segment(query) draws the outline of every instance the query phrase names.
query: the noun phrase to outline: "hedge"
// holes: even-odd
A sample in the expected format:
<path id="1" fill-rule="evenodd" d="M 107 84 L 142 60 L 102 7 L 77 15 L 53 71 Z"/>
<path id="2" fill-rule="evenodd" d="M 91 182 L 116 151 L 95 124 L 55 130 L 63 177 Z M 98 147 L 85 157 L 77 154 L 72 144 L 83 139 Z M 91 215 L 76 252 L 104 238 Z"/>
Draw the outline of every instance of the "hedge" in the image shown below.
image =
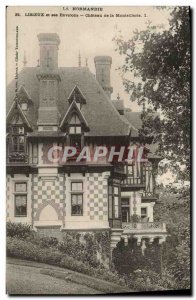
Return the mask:
<path id="1" fill-rule="evenodd" d="M 44 248 L 39 245 L 27 240 L 19 239 L 16 237 L 7 237 L 7 256 L 12 257 L 45 263 L 65 268 L 101 279 L 121 285 L 125 285 L 124 279 L 120 278 L 116 272 L 112 272 L 106 269 L 101 266 L 94 268 L 87 263 L 82 262 L 75 259 L 51 247 L 49 248 Z"/>

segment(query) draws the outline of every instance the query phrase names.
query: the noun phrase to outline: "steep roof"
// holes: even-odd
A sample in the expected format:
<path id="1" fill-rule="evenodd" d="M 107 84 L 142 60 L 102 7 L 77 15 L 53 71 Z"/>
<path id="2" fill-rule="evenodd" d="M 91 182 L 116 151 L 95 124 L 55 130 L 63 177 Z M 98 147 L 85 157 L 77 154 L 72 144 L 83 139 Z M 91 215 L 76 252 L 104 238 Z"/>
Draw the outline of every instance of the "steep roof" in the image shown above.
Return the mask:
<path id="1" fill-rule="evenodd" d="M 123 111 L 124 109 L 124 105 L 123 100 L 112 100 L 112 103 L 117 110 L 119 111 Z"/>
<path id="2" fill-rule="evenodd" d="M 138 130 L 142 128 L 142 123 L 141 114 L 143 113 L 139 112 L 134 112 L 125 110 L 125 113 L 124 114 L 127 120 Z"/>
<path id="3" fill-rule="evenodd" d="M 58 69 L 58 74 L 62 80 L 59 83 L 59 92 L 58 107 L 61 117 L 61 121 L 69 107 L 68 97 L 75 86 L 78 86 L 86 100 L 86 104 L 82 105 L 81 111 L 88 124 L 90 131 L 85 135 L 94 136 L 125 136 L 129 135 L 131 127 L 127 121 L 121 117 L 97 81 L 94 76 L 87 67 L 66 67 Z M 33 106 L 32 104 L 26 114 L 28 119 L 35 131 L 37 127 L 37 123 L 39 102 L 39 82 L 36 75 L 39 71 L 39 68 L 35 67 L 25 67 L 19 74 L 18 85 L 24 85 L 28 93 L 32 100 Z M 8 85 L 7 92 L 7 111 L 8 111 L 13 101 L 15 88 L 15 82 L 14 80 Z"/>

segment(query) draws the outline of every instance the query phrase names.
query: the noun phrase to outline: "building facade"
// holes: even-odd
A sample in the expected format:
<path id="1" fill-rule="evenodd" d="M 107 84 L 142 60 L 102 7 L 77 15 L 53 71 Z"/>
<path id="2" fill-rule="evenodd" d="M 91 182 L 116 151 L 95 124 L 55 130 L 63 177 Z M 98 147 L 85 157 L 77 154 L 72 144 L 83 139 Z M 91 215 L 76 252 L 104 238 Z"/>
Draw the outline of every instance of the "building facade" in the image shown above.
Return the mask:
<path id="1" fill-rule="evenodd" d="M 72 231 L 79 232 L 109 231 L 111 250 L 115 248 L 118 242 L 123 238 L 126 244 L 130 237 L 135 237 L 139 246 L 145 238 L 152 242 L 156 239 L 161 243 L 165 240 L 166 234 L 165 224 L 156 223 L 153 219 L 153 209 L 158 197 L 155 190 L 155 178 L 160 158 L 156 153 L 156 145 L 152 144 L 152 140 L 141 140 L 139 133 L 142 125 L 141 113 L 131 111 L 123 107 L 123 101 L 119 99 L 111 100 L 112 89 L 110 79 L 110 72 L 112 61 L 111 57 L 105 56 L 98 56 L 94 58 L 96 72 L 96 76 L 90 72 L 89 67 L 58 67 L 58 49 L 60 42 L 58 35 L 53 33 L 40 33 L 38 37 L 40 49 L 40 59 L 37 67 L 24 67 L 19 74 L 17 84 L 17 94 L 15 88 L 15 80 L 8 85 L 7 96 L 7 221 L 27 223 L 39 234 L 61 237 L 66 232 Z M 113 150 L 113 160 L 109 162 L 108 157 L 96 152 L 97 147 L 104 147 L 110 150 L 115 146 L 119 153 L 122 146 L 127 149 L 130 145 L 134 146 L 132 159 L 118 161 L 119 156 Z M 68 146 L 76 148 L 76 153 L 65 160 L 58 160 L 60 151 Z M 90 159 L 97 153 L 97 161 L 82 158 L 77 162 L 77 158 L 84 147 L 88 147 Z M 146 162 L 137 160 L 139 149 L 143 149 L 142 156 Z M 48 153 L 52 146 L 55 150 L 51 153 L 53 161 L 49 160 Z"/>

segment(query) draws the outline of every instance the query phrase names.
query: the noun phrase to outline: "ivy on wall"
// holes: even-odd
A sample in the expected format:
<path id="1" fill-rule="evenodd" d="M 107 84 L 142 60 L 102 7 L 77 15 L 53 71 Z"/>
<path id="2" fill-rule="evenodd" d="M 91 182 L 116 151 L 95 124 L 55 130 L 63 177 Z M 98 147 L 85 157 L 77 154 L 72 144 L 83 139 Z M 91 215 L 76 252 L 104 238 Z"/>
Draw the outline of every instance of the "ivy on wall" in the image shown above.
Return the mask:
<path id="1" fill-rule="evenodd" d="M 65 251 L 66 253 L 70 253 L 70 255 L 75 255 L 76 258 L 80 260 L 89 262 L 91 265 L 96 266 L 100 264 L 109 265 L 110 253 L 110 232 L 105 230 L 106 231 L 86 232 L 77 233 L 79 232 L 64 232 L 63 238 L 63 242 L 60 243 L 59 248 L 61 251 Z"/>

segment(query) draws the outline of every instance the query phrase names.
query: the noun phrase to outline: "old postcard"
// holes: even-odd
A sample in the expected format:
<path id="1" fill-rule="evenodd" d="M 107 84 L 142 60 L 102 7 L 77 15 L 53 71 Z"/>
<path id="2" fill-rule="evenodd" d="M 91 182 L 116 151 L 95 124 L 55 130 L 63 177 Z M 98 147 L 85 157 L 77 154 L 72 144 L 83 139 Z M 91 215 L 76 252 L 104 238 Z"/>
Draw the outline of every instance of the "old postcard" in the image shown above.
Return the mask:
<path id="1" fill-rule="evenodd" d="M 190 7 L 78 6 L 7 6 L 6 11 L 6 54 L 7 93 L 6 98 L 6 140 L 7 144 L 6 171 L 6 215 L 7 279 L 6 292 L 11 295 L 80 295 L 150 293 L 190 294 L 190 116 Z"/>

